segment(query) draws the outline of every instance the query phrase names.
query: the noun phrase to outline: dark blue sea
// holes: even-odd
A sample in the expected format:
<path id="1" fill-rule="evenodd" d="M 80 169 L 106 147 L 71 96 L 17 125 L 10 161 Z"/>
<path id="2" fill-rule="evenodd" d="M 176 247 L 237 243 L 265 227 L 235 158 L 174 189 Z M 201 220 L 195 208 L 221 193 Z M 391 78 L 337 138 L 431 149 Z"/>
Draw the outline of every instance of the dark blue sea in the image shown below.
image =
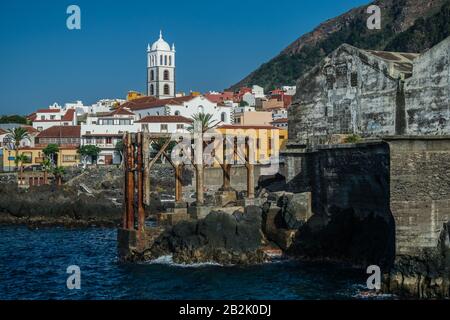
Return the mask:
<path id="1" fill-rule="evenodd" d="M 169 257 L 162 258 L 157 263 L 145 264 L 126 264 L 118 262 L 116 247 L 116 230 L 105 228 L 79 229 L 50 228 L 31 230 L 25 227 L 0 227 L 0 300 L 17 299 L 351 299 L 364 297 L 364 287 L 367 277 L 364 272 L 331 265 L 302 263 L 291 261 L 283 261 L 248 267 L 236 266 L 201 265 L 187 266 L 174 265 Z M 78 265 L 81 271 L 81 289 L 69 290 L 66 283 L 68 277 L 67 266 Z"/>

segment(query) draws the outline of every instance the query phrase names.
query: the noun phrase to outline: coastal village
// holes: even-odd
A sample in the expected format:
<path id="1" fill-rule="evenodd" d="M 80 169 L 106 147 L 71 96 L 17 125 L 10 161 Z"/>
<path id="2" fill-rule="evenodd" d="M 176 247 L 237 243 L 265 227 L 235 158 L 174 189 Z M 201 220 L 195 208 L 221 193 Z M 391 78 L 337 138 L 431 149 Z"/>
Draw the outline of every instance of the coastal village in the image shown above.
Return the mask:
<path id="1" fill-rule="evenodd" d="M 31 125 L 6 124 L 0 125 L 0 143 L 2 159 L 0 163 L 0 170 L 5 172 L 17 170 L 20 165 L 26 172 L 29 168 L 35 171 L 41 166 L 45 157 L 45 150 L 49 145 L 58 150 L 53 159 L 57 167 L 71 167 L 79 165 L 120 165 L 122 161 L 121 141 L 125 132 L 178 133 L 186 133 L 196 115 L 205 114 L 210 115 L 209 123 L 218 131 L 225 130 L 231 135 L 239 131 L 254 130 L 268 130 L 268 140 L 272 135 L 271 131 L 277 131 L 279 138 L 279 143 L 274 150 L 264 150 L 262 154 L 268 157 L 277 152 L 287 139 L 287 112 L 296 91 L 295 86 L 285 86 L 265 93 L 262 87 L 254 85 L 250 88 L 244 87 L 236 92 L 213 92 L 201 93 L 192 91 L 187 94 L 176 92 L 175 70 L 176 66 L 175 45 L 170 46 L 160 33 L 159 39 L 147 47 L 147 92 L 143 94 L 135 91 L 129 91 L 125 99 L 103 99 L 92 105 L 86 106 L 80 101 L 60 105 L 55 103 L 46 108 L 39 108 L 27 117 Z M 28 133 L 27 138 L 21 141 L 17 149 L 7 131 L 17 127 L 23 127 Z M 272 145 L 266 141 L 260 145 Z M 24 181 L 24 185 L 29 185 L 29 181 Z M 19 155 L 20 163 L 15 160 Z"/>
<path id="2" fill-rule="evenodd" d="M 382 291 L 424 298 L 450 296 L 450 102 L 450 37 L 422 53 L 411 53 L 368 50 L 343 43 L 317 65 L 298 79 L 297 86 L 283 86 L 266 93 L 261 86 L 242 87 L 235 92 L 177 93 L 175 77 L 175 45 L 170 46 L 160 33 L 159 39 L 147 48 L 147 81 L 145 94 L 130 91 L 125 99 L 106 99 L 85 107 L 81 101 L 39 109 L 27 117 L 31 125 L 1 125 L 2 146 L 2 171 L 21 171 L 17 183 L 23 188 L 49 183 L 42 166 L 47 157 L 55 167 L 119 166 L 124 174 L 124 184 L 121 222 L 118 234 L 119 257 L 128 261 L 148 261 L 170 253 L 178 263 L 215 262 L 226 264 L 249 264 L 266 262 L 271 253 L 314 260 L 340 261 L 356 266 L 380 265 L 384 271 Z M 209 169 L 194 163 L 191 172 L 192 197 L 187 200 L 182 190 L 189 184 L 184 181 L 184 167 L 168 157 L 169 138 L 192 132 L 195 122 L 207 118 L 202 125 L 227 135 L 247 138 L 249 131 L 268 131 L 256 139 L 254 156 L 246 138 L 242 162 L 213 163 Z M 155 213 L 157 225 L 149 225 L 147 220 L 152 201 L 153 169 L 159 159 L 173 170 L 168 174 L 174 181 L 174 200 Z M 264 173 L 267 161 L 275 156 L 281 160 L 277 172 Z M 26 139 L 15 142 L 11 135 L 18 126 Z M 204 151 L 202 144 L 195 146 L 194 154 L 203 156 Z M 61 174 L 53 173 L 53 179 L 61 185 Z"/>

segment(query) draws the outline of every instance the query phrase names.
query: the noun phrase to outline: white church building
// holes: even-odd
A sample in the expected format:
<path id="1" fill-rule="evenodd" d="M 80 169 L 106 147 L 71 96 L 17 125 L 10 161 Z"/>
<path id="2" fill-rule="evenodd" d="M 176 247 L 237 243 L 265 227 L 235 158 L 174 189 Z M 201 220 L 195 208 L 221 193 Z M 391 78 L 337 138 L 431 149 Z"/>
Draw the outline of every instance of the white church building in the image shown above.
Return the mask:
<path id="1" fill-rule="evenodd" d="M 159 39 L 150 46 L 147 47 L 147 96 L 154 96 L 159 99 L 171 98 L 175 97 L 175 45 L 170 46 L 162 37 L 162 32 L 160 32 Z"/>

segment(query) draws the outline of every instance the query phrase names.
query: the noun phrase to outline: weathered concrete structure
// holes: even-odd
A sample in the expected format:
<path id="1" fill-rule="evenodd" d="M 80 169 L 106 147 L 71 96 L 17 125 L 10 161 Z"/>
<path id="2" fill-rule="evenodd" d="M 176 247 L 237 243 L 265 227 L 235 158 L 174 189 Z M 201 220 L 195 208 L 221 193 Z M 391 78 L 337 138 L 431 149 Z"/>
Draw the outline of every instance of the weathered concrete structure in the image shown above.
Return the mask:
<path id="1" fill-rule="evenodd" d="M 422 55 L 406 53 L 379 52 L 359 49 L 346 44 L 342 45 L 321 63 L 299 80 L 297 87 L 299 88 L 289 111 L 289 138 L 298 142 L 327 143 L 333 134 L 356 134 L 366 137 L 393 135 L 437 135 L 450 134 L 450 66 L 449 59 L 450 37 Z"/>
<path id="2" fill-rule="evenodd" d="M 450 248 L 448 230 L 450 209 L 450 37 L 422 55 L 363 50 L 344 44 L 311 71 L 299 80 L 297 93 L 289 113 L 289 143 L 284 155 L 286 164 L 285 174 L 289 187 L 295 192 L 311 192 L 313 215 L 304 227 L 299 231 L 293 252 L 310 257 L 335 259 L 361 265 L 378 264 L 394 273 L 389 276 L 388 290 L 396 292 L 406 291 L 410 294 L 423 297 L 450 296 Z M 344 143 L 351 134 L 354 141 L 363 138 L 359 143 Z"/>

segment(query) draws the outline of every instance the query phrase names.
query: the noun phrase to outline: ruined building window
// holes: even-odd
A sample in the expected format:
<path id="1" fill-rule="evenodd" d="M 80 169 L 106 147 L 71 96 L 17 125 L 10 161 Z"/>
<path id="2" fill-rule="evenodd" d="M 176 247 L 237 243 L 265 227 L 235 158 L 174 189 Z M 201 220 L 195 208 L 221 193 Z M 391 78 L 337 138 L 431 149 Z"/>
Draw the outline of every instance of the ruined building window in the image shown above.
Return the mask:
<path id="1" fill-rule="evenodd" d="M 336 67 L 336 87 L 339 88 L 343 88 L 347 87 L 347 80 L 348 82 L 347 75 L 348 70 L 346 64 L 342 64 L 337 66 Z"/>
<path id="2" fill-rule="evenodd" d="M 356 72 L 352 72 L 354 73 L 351 73 L 351 86 L 353 87 L 357 87 L 358 85 L 358 74 Z"/>

